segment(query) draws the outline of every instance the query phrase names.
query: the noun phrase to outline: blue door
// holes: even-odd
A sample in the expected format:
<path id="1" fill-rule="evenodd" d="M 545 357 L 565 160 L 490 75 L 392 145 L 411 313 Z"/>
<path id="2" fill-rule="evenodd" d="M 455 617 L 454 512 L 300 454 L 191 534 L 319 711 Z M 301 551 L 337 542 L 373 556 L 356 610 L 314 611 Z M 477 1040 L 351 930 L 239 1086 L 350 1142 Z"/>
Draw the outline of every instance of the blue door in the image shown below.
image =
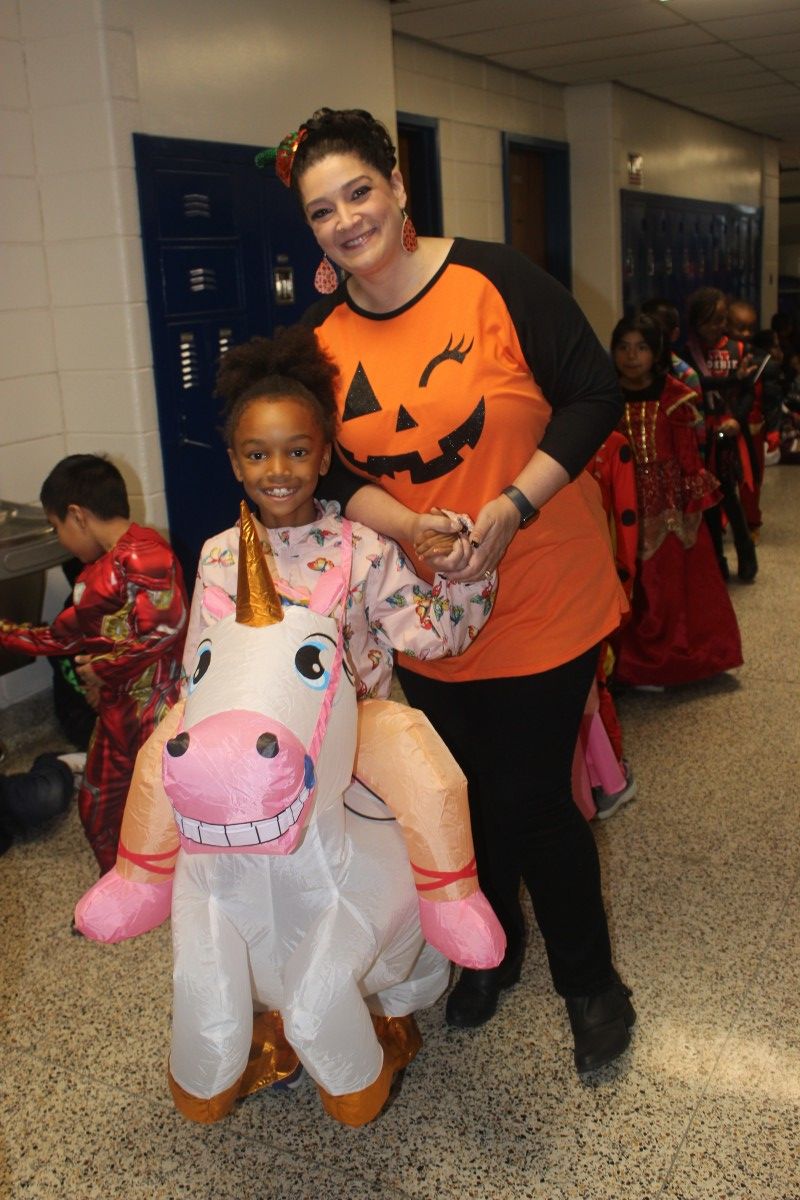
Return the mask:
<path id="1" fill-rule="evenodd" d="M 219 431 L 218 402 L 212 394 L 219 356 L 232 345 L 296 322 L 315 297 L 313 278 L 320 254 L 294 198 L 272 173 L 254 167 L 255 147 L 135 135 L 134 143 L 160 432 L 171 539 L 192 588 L 200 546 L 206 538 L 234 523 L 242 490 L 233 477 Z"/>

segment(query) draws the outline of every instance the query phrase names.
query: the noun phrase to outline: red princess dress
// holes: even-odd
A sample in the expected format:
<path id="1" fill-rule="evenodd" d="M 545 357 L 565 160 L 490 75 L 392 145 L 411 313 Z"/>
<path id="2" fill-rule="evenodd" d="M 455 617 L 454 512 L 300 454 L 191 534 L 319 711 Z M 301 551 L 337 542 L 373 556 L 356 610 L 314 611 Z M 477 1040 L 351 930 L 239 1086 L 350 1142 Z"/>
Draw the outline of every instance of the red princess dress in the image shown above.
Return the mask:
<path id="1" fill-rule="evenodd" d="M 639 512 L 638 568 L 633 590 L 631 618 L 620 632 L 615 677 L 627 685 L 672 686 L 701 680 L 742 664 L 741 640 L 736 617 L 715 557 L 712 540 L 701 514 L 720 500 L 718 481 L 703 467 L 695 428 L 698 418 L 696 393 L 671 376 L 657 377 L 647 389 L 634 391 L 622 388 L 626 403 L 622 426 L 634 454 Z"/>

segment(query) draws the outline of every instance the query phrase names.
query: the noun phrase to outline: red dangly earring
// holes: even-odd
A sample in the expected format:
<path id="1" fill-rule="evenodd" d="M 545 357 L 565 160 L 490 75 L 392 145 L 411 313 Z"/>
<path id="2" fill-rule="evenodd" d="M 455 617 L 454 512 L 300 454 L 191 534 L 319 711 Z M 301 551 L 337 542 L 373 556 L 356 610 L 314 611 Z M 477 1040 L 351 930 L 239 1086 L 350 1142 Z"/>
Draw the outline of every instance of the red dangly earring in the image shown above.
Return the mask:
<path id="1" fill-rule="evenodd" d="M 315 289 L 322 294 L 330 294 L 336 291 L 339 281 L 335 270 L 325 254 L 315 273 L 314 282 Z"/>
<path id="2" fill-rule="evenodd" d="M 418 248 L 418 239 L 416 231 L 412 221 L 405 209 L 401 209 L 404 218 L 401 230 L 401 245 L 404 251 L 410 254 L 415 252 Z"/>

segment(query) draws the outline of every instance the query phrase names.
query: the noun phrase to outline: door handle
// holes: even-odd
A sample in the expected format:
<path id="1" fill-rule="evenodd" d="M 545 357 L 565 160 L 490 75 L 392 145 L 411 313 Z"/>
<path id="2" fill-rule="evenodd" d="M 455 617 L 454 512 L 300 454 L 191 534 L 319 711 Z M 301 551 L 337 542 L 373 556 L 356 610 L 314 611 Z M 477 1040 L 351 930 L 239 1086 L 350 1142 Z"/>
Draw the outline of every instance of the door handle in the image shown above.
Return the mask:
<path id="1" fill-rule="evenodd" d="M 180 435 L 178 439 L 178 446 L 183 447 L 188 446 L 212 450 L 214 448 L 208 443 L 192 439 L 184 435 Z"/>

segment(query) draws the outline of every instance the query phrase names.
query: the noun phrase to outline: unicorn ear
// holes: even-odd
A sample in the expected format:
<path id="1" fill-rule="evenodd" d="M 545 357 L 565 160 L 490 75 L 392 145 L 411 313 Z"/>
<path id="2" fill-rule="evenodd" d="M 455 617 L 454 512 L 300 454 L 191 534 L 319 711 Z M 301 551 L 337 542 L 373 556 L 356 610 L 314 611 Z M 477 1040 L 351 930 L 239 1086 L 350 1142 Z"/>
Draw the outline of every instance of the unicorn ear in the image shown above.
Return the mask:
<path id="1" fill-rule="evenodd" d="M 313 591 L 309 603 L 309 608 L 317 613 L 329 615 L 338 604 L 346 597 L 347 583 L 340 568 L 335 567 L 322 574 Z"/>
<path id="2" fill-rule="evenodd" d="M 202 599 L 202 605 L 209 615 L 217 619 L 221 619 L 236 611 L 235 603 L 222 588 L 212 584 L 204 589 Z"/>

